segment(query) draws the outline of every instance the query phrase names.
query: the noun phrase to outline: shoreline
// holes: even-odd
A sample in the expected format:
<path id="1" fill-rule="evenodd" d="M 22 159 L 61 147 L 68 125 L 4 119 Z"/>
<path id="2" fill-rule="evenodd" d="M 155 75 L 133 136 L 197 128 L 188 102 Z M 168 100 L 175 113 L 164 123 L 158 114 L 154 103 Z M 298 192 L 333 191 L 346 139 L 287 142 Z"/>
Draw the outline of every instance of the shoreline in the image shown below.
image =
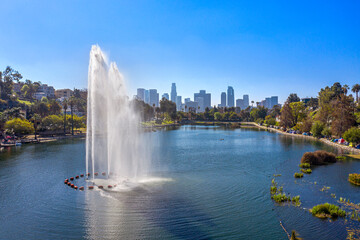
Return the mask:
<path id="1" fill-rule="evenodd" d="M 332 142 L 324 138 L 316 138 L 312 136 L 303 135 L 299 134 L 293 134 L 281 131 L 282 130 L 267 127 L 258 125 L 257 123 L 251 122 L 246 122 L 245 125 L 251 125 L 261 129 L 273 131 L 277 132 L 281 134 L 290 136 L 297 137 L 305 138 L 322 142 L 328 145 L 344 150 L 350 153 L 360 154 L 360 149 L 357 149 L 349 146 L 343 145 L 341 145 L 337 143 Z"/>

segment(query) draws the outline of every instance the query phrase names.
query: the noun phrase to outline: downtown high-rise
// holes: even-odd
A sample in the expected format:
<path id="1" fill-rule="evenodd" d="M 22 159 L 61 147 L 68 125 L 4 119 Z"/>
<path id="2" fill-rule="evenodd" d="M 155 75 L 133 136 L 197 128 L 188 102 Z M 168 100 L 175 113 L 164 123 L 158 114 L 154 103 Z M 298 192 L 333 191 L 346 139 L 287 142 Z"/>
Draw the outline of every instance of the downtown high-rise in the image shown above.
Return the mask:
<path id="1" fill-rule="evenodd" d="M 229 86 L 228 85 L 227 96 L 227 106 L 230 107 L 234 107 L 235 105 L 234 101 L 235 99 L 234 95 L 234 91 L 233 87 Z"/>
<path id="2" fill-rule="evenodd" d="M 176 84 L 174 83 L 172 83 L 171 90 L 171 94 L 170 98 L 171 96 L 170 100 L 175 103 L 176 103 L 177 97 Z"/>

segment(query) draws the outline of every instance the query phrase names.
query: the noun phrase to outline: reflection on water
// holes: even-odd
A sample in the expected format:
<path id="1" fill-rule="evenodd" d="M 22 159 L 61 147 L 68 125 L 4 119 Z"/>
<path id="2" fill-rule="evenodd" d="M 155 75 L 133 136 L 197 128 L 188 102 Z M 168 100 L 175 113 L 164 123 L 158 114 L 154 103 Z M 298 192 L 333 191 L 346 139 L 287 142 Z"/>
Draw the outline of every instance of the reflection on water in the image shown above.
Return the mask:
<path id="1" fill-rule="evenodd" d="M 293 176 L 294 172 L 299 171 L 298 165 L 304 152 L 322 149 L 338 151 L 319 142 L 287 136 L 256 129 L 227 129 L 223 127 L 214 127 L 184 126 L 150 133 L 154 152 L 152 157 L 154 161 L 151 175 L 153 179 L 139 182 L 126 190 L 96 190 L 76 191 L 63 184 L 64 178 L 84 173 L 85 145 L 83 140 L 73 140 L 47 144 L 23 146 L 0 153 L 0 215 L 4 220 L 0 226 L 3 239 L 77 239 L 81 238 L 94 239 L 286 239 L 286 235 L 279 224 L 280 219 L 288 231 L 295 229 L 305 239 L 346 239 L 346 227 L 359 228 L 359 222 L 339 220 L 335 221 L 321 220 L 313 217 L 308 211 L 313 205 L 325 202 L 338 204 L 331 194 L 349 199 L 356 203 L 360 202 L 360 190 L 347 182 L 347 175 L 360 167 L 360 161 L 351 160 L 314 168 L 313 173 L 297 180 Z M 278 206 L 271 201 L 269 191 L 271 180 L 274 173 L 281 174 L 276 181 L 283 186 L 286 193 L 301 196 L 302 207 Z M 79 179 L 75 184 L 88 186 L 84 179 Z M 330 186 L 329 191 L 319 191 L 324 186 Z"/>

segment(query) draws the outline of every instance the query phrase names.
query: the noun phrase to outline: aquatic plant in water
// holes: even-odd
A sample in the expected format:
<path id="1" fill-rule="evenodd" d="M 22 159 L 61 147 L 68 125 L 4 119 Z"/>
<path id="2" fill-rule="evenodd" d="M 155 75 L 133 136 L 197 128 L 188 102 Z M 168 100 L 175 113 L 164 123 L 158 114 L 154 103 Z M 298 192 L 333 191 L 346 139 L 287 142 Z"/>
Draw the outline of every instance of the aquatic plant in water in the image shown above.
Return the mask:
<path id="1" fill-rule="evenodd" d="M 309 168 L 305 169 L 301 169 L 300 168 L 301 172 L 308 174 L 311 174 L 312 172 L 313 171 Z"/>
<path id="2" fill-rule="evenodd" d="M 297 171 L 294 175 L 295 178 L 302 178 L 303 177 L 303 173 L 297 173 Z"/>
<path id="3" fill-rule="evenodd" d="M 354 173 L 353 174 L 349 174 L 349 176 L 348 181 L 353 184 L 356 185 L 360 186 L 360 174 Z"/>
<path id="4" fill-rule="evenodd" d="M 302 163 L 298 166 L 301 168 L 310 168 L 311 167 L 310 163 Z"/>
<path id="5" fill-rule="evenodd" d="M 315 206 L 310 210 L 313 215 L 319 218 L 331 218 L 344 217 L 346 216 L 346 212 L 342 209 L 334 204 L 325 203 L 323 204 L 317 205 Z"/>

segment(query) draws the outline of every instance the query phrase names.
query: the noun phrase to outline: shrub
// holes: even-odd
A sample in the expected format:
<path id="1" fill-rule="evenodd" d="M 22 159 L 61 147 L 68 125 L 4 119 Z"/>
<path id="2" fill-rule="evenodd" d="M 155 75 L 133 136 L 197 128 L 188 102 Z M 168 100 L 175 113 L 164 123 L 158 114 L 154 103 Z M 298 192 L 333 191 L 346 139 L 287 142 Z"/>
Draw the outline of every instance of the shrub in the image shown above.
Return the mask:
<path id="1" fill-rule="evenodd" d="M 323 136 L 328 138 L 332 136 L 331 130 L 327 127 L 325 127 L 322 131 L 321 133 Z"/>
<path id="2" fill-rule="evenodd" d="M 320 122 L 319 123 L 318 121 L 314 123 L 311 128 L 311 131 L 314 137 L 320 137 L 322 136 L 322 132 L 324 128 L 324 124 Z"/>
<path id="3" fill-rule="evenodd" d="M 360 174 L 352 173 L 354 174 L 349 174 L 349 176 L 348 181 L 356 185 L 360 185 Z"/>
<path id="4" fill-rule="evenodd" d="M 299 206 L 301 204 L 300 201 L 300 196 L 298 195 L 299 196 L 292 197 L 291 200 L 296 206 Z"/>
<path id="5" fill-rule="evenodd" d="M 332 163 L 336 162 L 336 158 L 335 154 L 327 152 L 322 150 L 317 150 L 319 151 L 311 152 L 305 152 L 301 159 L 301 163 L 308 163 L 311 165 L 323 165 L 328 163 Z"/>
<path id="6" fill-rule="evenodd" d="M 297 173 L 297 171 L 294 175 L 295 178 L 302 178 L 303 177 L 303 173 Z"/>
<path id="7" fill-rule="evenodd" d="M 332 217 L 330 218 L 344 217 L 346 216 L 346 212 L 337 206 L 332 204 L 326 203 L 324 204 L 322 204 L 314 206 L 311 210 L 312 214 L 317 217 L 323 218 Z"/>
<path id="8" fill-rule="evenodd" d="M 311 165 L 308 163 L 302 163 L 298 166 L 301 168 L 310 168 Z"/>
<path id="9" fill-rule="evenodd" d="M 360 129 L 356 127 L 353 127 L 349 129 L 343 134 L 343 138 L 348 142 L 355 143 L 355 144 L 359 144 L 360 142 Z"/>
<path id="10" fill-rule="evenodd" d="M 34 128 L 32 123 L 25 119 L 15 118 L 10 120 L 5 123 L 5 129 L 10 132 L 14 132 L 17 135 L 24 135 L 29 134 L 34 132 Z"/>

